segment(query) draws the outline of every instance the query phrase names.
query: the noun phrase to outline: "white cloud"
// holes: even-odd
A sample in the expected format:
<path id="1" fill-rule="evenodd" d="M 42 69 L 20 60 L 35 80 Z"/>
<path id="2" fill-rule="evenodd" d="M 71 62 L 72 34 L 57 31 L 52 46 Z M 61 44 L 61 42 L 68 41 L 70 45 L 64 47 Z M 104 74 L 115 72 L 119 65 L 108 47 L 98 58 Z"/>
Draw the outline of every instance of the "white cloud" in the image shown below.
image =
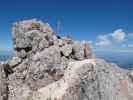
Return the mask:
<path id="1" fill-rule="evenodd" d="M 108 46 L 113 46 L 117 44 L 117 45 L 121 43 L 125 40 L 126 36 L 126 34 L 122 29 L 118 29 L 116 30 L 112 33 L 110 33 L 98 36 L 97 39 L 96 45 L 99 46 L 103 47 Z"/>
<path id="2" fill-rule="evenodd" d="M 95 44 L 98 46 L 106 46 L 110 45 L 111 42 L 110 41 L 107 35 L 102 35 L 98 36 L 98 42 Z"/>
<path id="3" fill-rule="evenodd" d="M 97 36 L 97 40 L 95 44 L 95 49 L 100 50 L 108 50 L 127 52 L 133 52 L 133 32 L 129 33 L 124 32 L 122 29 L 118 29 L 114 31 L 114 32 L 101 35 Z"/>
<path id="4" fill-rule="evenodd" d="M 125 32 L 121 29 L 118 29 L 112 33 L 112 38 L 118 42 L 122 42 L 125 38 L 126 36 Z"/>

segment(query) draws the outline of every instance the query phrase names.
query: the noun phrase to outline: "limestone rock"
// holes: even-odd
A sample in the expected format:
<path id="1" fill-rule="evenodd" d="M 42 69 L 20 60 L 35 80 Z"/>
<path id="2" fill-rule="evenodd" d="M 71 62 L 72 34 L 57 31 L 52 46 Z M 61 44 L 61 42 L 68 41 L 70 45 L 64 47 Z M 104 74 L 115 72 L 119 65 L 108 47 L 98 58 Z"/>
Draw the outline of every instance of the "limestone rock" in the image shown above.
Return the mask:
<path id="1" fill-rule="evenodd" d="M 91 67 L 90 65 L 89 67 L 89 63 L 95 64 L 96 63 L 92 60 L 88 60 L 88 65 L 83 65 L 86 64 L 87 60 L 86 61 L 78 62 L 73 62 L 69 63 L 69 65 L 66 71 L 65 70 L 65 74 L 63 78 L 62 79 L 47 86 L 38 90 L 32 98 L 31 100 L 33 99 L 34 100 L 50 100 L 48 99 L 53 100 L 79 100 L 79 94 L 80 89 L 79 85 L 81 81 L 81 79 L 79 78 L 81 78 L 86 74 L 87 74 L 88 71 L 92 70 Z M 83 69 L 85 69 L 87 70 L 79 71 Z"/>
<path id="2" fill-rule="evenodd" d="M 61 49 L 61 53 L 62 51 L 63 55 L 67 57 L 68 56 L 72 53 L 72 45 L 68 44 L 66 45 L 64 45 Z"/>
<path id="3" fill-rule="evenodd" d="M 74 42 L 72 47 L 73 51 L 73 58 L 77 60 L 83 60 L 84 58 L 84 52 L 83 48 L 82 48 L 80 43 L 78 42 Z"/>
<path id="4" fill-rule="evenodd" d="M 88 100 L 119 100 L 132 100 L 133 97 L 131 92 L 130 90 L 132 86 L 131 87 L 127 84 L 131 84 L 129 79 L 128 78 L 126 74 L 127 74 L 127 71 L 120 68 L 119 68 L 115 65 L 110 64 L 102 60 L 97 59 L 96 62 L 95 68 L 96 68 L 97 73 L 94 78 L 95 79 L 89 80 L 88 79 L 81 82 L 84 82 L 81 85 L 81 87 L 84 89 L 81 89 L 85 92 L 81 93 L 81 98 L 82 98 L 81 100 L 87 99 Z"/>
<path id="5" fill-rule="evenodd" d="M 5 68 L 3 67 L 7 66 L 3 63 L 0 63 L 0 100 L 7 100 L 8 96 L 8 91 L 6 79 L 7 75 L 6 76 Z"/>
<path id="6" fill-rule="evenodd" d="M 89 43 L 85 43 L 84 46 L 84 54 L 85 58 L 90 59 L 88 58 L 92 58 L 93 54 L 92 56 L 92 52 L 91 49 L 92 51 L 91 46 Z"/>
<path id="7" fill-rule="evenodd" d="M 86 60 L 82 61 L 74 62 L 69 63 L 68 69 L 66 70 L 63 78 L 58 81 L 48 85 L 48 86 L 45 87 L 38 90 L 35 94 L 32 99 L 35 100 L 49 100 L 47 99 L 54 100 L 98 100 L 132 100 L 133 98 L 132 92 L 133 86 L 132 84 L 126 75 L 127 72 L 119 68 L 115 68 L 116 66 L 109 64 L 102 60 L 96 59 L 89 59 L 91 60 Z"/>
<path id="8" fill-rule="evenodd" d="M 13 29 L 13 41 L 14 49 L 16 53 L 16 57 L 13 57 L 11 61 L 7 62 L 9 63 L 4 66 L 0 64 L 0 68 L 2 68 L 0 74 L 0 88 L 1 96 L 0 100 L 133 100 L 133 84 L 132 71 L 119 68 L 117 65 L 109 63 L 101 59 L 93 58 L 93 55 L 91 45 L 87 43 L 83 44 L 75 41 L 68 37 L 61 37 L 55 34 L 49 25 L 49 24 L 33 19 L 31 20 L 27 20 L 18 22 L 14 24 Z"/>
<path id="9" fill-rule="evenodd" d="M 9 62 L 10 63 L 8 63 L 10 67 L 14 67 L 21 63 L 21 59 L 17 57 L 13 57 Z"/>
<path id="10" fill-rule="evenodd" d="M 128 75 L 131 79 L 133 82 L 133 70 L 130 70 L 128 74 Z"/>
<path id="11" fill-rule="evenodd" d="M 45 48 L 48 48 L 49 46 L 49 44 L 47 40 L 43 39 L 44 40 L 41 40 L 39 44 L 39 48 L 37 49 L 42 50 Z"/>
<path id="12" fill-rule="evenodd" d="M 10 100 L 10 98 L 14 98 L 14 100 L 16 100 L 19 98 L 16 96 L 17 97 L 12 97 L 12 94 L 17 95 L 18 91 L 23 91 L 23 88 L 21 88 L 22 84 L 25 84 L 27 88 L 31 89 L 28 91 L 35 91 L 35 90 L 43 87 L 54 81 L 56 81 L 59 77 L 59 80 L 61 76 L 64 72 L 64 69 L 60 67 L 61 65 L 61 61 L 59 48 L 54 46 L 53 46 L 49 48 L 44 50 L 44 51 L 36 53 L 30 60 L 28 59 L 17 67 L 13 69 L 15 73 L 11 74 L 8 78 L 9 78 L 8 84 L 9 82 L 9 89 L 10 93 L 9 95 L 9 100 Z M 58 75 L 57 73 L 58 71 Z M 61 71 L 61 75 L 60 73 Z M 23 93 L 22 95 L 24 95 Z"/>
<path id="13" fill-rule="evenodd" d="M 45 48 L 46 47 L 48 47 L 48 44 L 46 40 L 47 36 L 48 38 L 52 38 L 53 32 L 50 26 L 48 25 L 50 24 L 45 24 L 40 21 L 38 21 L 34 19 L 32 20 L 28 20 L 15 23 L 13 29 L 13 40 L 14 46 L 17 56 L 21 57 L 22 58 L 26 57 L 26 55 L 32 53 L 32 51 L 36 52 L 36 51 L 40 50 L 36 48 L 38 48 L 42 49 L 41 50 Z"/>
<path id="14" fill-rule="evenodd" d="M 32 92 L 44 87 L 52 83 L 53 82 L 60 80 L 64 75 L 66 69 L 69 62 L 78 59 L 85 59 L 84 56 L 84 51 L 81 45 L 79 43 L 79 48 L 77 49 L 76 47 L 76 53 L 73 54 L 73 45 L 74 41 L 71 38 L 67 37 L 60 37 L 54 34 L 52 33 L 54 33 L 49 24 L 45 23 L 42 22 L 35 19 L 31 19 L 33 20 L 27 20 L 18 22 L 14 24 L 13 29 L 13 39 L 14 49 L 16 53 L 16 56 L 22 60 L 21 64 L 19 61 L 11 60 L 9 65 L 13 73 L 9 74 L 8 79 L 9 95 L 8 93 L 9 99 L 10 100 L 16 100 L 21 99 L 17 96 L 20 94 L 22 95 L 22 99 L 26 99 L 23 97 L 24 93 L 23 90 L 32 91 Z M 73 56 L 77 56 L 74 59 Z M 16 67 L 11 67 L 14 66 Z"/>

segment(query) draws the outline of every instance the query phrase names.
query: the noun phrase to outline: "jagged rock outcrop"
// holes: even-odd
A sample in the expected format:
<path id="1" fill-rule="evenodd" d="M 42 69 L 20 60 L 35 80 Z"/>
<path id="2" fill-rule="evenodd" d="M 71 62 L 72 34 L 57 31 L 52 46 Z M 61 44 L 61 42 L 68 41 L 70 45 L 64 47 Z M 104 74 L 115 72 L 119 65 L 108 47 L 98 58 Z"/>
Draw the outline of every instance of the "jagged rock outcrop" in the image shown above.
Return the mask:
<path id="1" fill-rule="evenodd" d="M 19 64 L 21 63 L 21 58 L 17 57 L 12 57 L 12 58 L 8 63 L 11 68 L 15 67 Z"/>
<path id="2" fill-rule="evenodd" d="M 49 25 L 49 24 L 33 19 L 31 20 L 27 20 L 18 22 L 14 24 L 13 29 L 13 40 L 14 50 L 16 54 L 6 65 L 5 67 L 1 67 L 3 71 L 2 70 L 1 76 L 6 75 L 6 77 L 1 77 L 1 84 L 5 83 L 6 89 L 3 89 L 1 85 L 0 88 L 2 90 L 7 92 L 2 92 L 0 100 L 133 100 L 133 78 L 132 71 L 122 69 L 113 64 L 110 64 L 102 60 L 94 58 L 92 53 L 91 46 L 89 43 L 80 44 L 80 42 L 75 41 L 68 37 L 63 37 L 57 36 Z M 2 97 L 6 97 L 5 99 Z"/>
<path id="3" fill-rule="evenodd" d="M 14 48 L 17 57 L 13 58 L 9 63 L 12 69 L 13 73 L 8 76 L 8 81 L 9 93 L 8 98 L 9 96 L 9 100 L 26 100 L 26 96 L 27 98 L 33 92 L 50 84 L 61 79 L 64 75 L 64 73 L 67 67 L 68 62 L 76 60 L 82 60 L 87 58 L 84 54 L 84 47 L 80 44 L 78 43 L 77 47 L 73 47 L 75 46 L 73 45 L 77 43 L 70 38 L 66 37 L 60 37 L 55 34 L 49 25 L 40 21 L 33 19 L 34 20 L 30 20 L 18 22 L 14 24 L 13 31 L 13 40 Z M 90 59 L 92 57 L 88 53 L 89 57 Z M 17 95 L 21 94 L 21 96 Z M 26 93 L 24 92 L 27 91 Z"/>
<path id="4" fill-rule="evenodd" d="M 133 82 L 133 70 L 130 70 L 128 74 L 128 75 L 131 79 Z"/>
<path id="5" fill-rule="evenodd" d="M 2 63 L 0 63 L 0 100 L 7 100 L 8 96 L 8 92 L 7 83 L 6 78 L 7 80 L 7 75 L 5 69 L 6 64 Z"/>
<path id="6" fill-rule="evenodd" d="M 50 26 L 48 25 L 50 24 L 45 24 L 40 21 L 38 21 L 34 19 L 32 20 L 28 20 L 20 22 L 15 23 L 13 29 L 13 42 L 15 51 L 18 57 L 23 58 L 27 57 L 25 56 L 30 56 L 31 53 L 35 53 L 40 50 L 41 51 L 43 49 L 48 47 L 49 45 L 49 43 L 48 42 L 53 40 L 53 32 Z"/>
<path id="7" fill-rule="evenodd" d="M 36 92 L 34 94 L 30 100 L 132 100 L 133 98 L 133 84 L 127 75 L 127 71 L 117 67 L 117 66 L 113 64 L 109 64 L 102 60 L 98 59 L 89 59 L 87 60 L 71 62 L 69 63 L 68 68 L 65 72 L 65 74 L 63 78 L 56 82 L 54 82 L 45 87 L 40 89 Z"/>

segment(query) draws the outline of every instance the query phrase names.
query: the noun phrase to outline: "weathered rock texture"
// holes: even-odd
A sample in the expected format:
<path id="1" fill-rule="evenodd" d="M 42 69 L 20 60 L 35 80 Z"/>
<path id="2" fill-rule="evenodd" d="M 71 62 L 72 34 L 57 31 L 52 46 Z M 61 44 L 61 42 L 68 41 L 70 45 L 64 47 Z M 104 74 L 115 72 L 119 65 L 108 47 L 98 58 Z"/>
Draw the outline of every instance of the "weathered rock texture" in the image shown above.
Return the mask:
<path id="1" fill-rule="evenodd" d="M 7 75 L 5 69 L 6 64 L 2 63 L 0 63 L 0 100 L 7 100 L 8 96 L 8 91 L 6 77 L 7 79 Z"/>
<path id="2" fill-rule="evenodd" d="M 105 61 L 98 59 L 91 59 L 89 60 L 77 61 L 69 63 L 68 68 L 65 72 L 63 78 L 58 81 L 51 84 L 45 87 L 40 89 L 36 92 L 31 100 L 45 100 L 49 99 L 54 100 L 132 100 L 133 98 L 133 86 L 132 82 L 126 74 L 128 73 L 119 68 L 115 65 L 106 63 Z"/>
<path id="3" fill-rule="evenodd" d="M 31 20 L 27 20 L 18 22 L 14 24 L 13 29 L 13 38 L 14 50 L 16 54 L 16 57 L 13 57 L 8 63 L 3 66 L 3 64 L 0 65 L 1 70 L 0 75 L 0 85 L 1 83 L 0 90 L 1 96 L 0 100 L 133 100 L 133 72 L 128 70 L 124 70 L 120 68 L 113 64 L 110 64 L 102 60 L 94 58 L 91 48 L 91 44 L 87 43 L 82 44 L 73 40 L 70 38 L 57 36 L 49 25 L 49 24 L 33 19 Z"/>

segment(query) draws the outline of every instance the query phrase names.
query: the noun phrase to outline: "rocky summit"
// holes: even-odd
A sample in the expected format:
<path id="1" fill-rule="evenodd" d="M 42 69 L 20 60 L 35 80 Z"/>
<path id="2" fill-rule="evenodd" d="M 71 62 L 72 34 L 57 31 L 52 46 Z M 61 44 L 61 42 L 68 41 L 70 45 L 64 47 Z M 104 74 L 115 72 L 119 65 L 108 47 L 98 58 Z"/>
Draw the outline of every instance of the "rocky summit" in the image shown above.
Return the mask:
<path id="1" fill-rule="evenodd" d="M 127 70 L 120 68 L 116 65 L 112 63 L 108 63 L 101 59 L 95 58 L 91 48 L 92 48 L 90 44 L 86 42 L 81 44 L 80 42 L 74 40 L 67 36 L 61 37 L 53 31 L 49 24 L 35 19 L 29 20 L 21 21 L 14 23 L 12 30 L 13 39 L 13 43 L 15 55 L 9 62 L 0 64 L 0 100 L 133 100 L 133 70 Z"/>

